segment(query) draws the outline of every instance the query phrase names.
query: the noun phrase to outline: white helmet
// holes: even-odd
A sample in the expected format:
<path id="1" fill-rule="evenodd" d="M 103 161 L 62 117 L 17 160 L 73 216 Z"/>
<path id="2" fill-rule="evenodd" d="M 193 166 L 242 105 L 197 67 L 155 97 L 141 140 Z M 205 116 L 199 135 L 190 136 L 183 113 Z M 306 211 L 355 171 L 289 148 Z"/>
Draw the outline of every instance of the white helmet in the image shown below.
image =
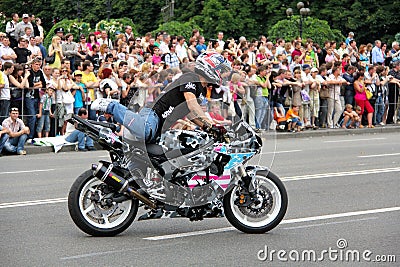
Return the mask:
<path id="1" fill-rule="evenodd" d="M 232 69 L 230 63 L 220 54 L 216 52 L 206 52 L 199 55 L 196 60 L 195 72 L 206 78 L 209 83 L 214 84 L 218 86 L 222 84 L 222 79 L 226 73 L 230 73 Z"/>

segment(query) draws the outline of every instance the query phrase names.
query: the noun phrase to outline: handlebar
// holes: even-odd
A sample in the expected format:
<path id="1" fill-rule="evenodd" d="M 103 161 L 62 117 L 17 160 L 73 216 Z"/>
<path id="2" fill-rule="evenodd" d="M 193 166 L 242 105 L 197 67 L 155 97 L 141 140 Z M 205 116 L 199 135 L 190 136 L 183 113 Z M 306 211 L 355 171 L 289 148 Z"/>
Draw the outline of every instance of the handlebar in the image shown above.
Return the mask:
<path id="1" fill-rule="evenodd" d="M 72 114 L 71 118 L 70 118 L 66 120 L 72 124 L 75 124 L 75 122 L 78 122 L 78 130 L 81 130 L 85 132 L 89 131 L 91 133 L 97 136 L 99 136 L 100 130 L 91 123 L 90 122 L 83 119 L 77 115 L 76 114 Z"/>
<path id="2" fill-rule="evenodd" d="M 87 121 L 92 124 L 97 125 L 104 127 L 109 128 L 114 132 L 117 131 L 117 126 L 114 124 L 106 122 L 102 122 L 90 120 Z"/>

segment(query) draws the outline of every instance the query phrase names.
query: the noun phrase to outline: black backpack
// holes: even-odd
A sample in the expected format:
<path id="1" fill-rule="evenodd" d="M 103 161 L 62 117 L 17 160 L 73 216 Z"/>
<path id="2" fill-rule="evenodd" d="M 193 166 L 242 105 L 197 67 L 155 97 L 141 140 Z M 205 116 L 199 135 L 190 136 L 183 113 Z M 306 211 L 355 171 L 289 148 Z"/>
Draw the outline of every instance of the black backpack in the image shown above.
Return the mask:
<path id="1" fill-rule="evenodd" d="M 166 62 L 165 59 L 167 54 L 168 55 L 170 60 L 171 58 L 171 57 L 170 53 L 164 53 L 163 55 L 162 53 L 161 60 L 161 61 Z"/>

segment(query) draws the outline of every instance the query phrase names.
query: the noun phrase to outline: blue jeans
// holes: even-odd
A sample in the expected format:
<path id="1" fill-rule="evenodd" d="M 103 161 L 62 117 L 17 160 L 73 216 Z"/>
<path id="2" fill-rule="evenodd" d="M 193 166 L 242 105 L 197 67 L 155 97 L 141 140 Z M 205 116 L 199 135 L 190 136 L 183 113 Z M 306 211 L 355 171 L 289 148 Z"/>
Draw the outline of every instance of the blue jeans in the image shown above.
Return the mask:
<path id="1" fill-rule="evenodd" d="M 124 125 L 128 129 L 135 141 L 143 141 L 147 143 L 151 143 L 155 142 L 157 135 L 159 124 L 159 118 L 157 114 L 152 109 L 148 108 L 143 108 L 139 113 L 135 113 L 116 101 L 112 101 L 107 107 L 106 112 L 113 115 L 115 121 Z"/>
<path id="2" fill-rule="evenodd" d="M 354 105 L 354 92 L 351 90 L 345 90 L 345 97 L 344 95 L 345 100 L 345 104 L 349 104 Z"/>
<path id="3" fill-rule="evenodd" d="M 97 120 L 97 115 L 96 110 L 93 110 L 91 109 L 91 105 L 88 106 L 89 116 L 89 120 Z"/>
<path id="4" fill-rule="evenodd" d="M 93 140 L 85 134 L 82 132 L 78 130 L 75 130 L 69 135 L 64 139 L 68 142 L 69 142 L 73 143 L 78 141 L 78 148 L 80 149 L 84 149 L 85 147 L 85 142 L 87 147 L 93 147 L 94 145 Z"/>
<path id="5" fill-rule="evenodd" d="M 5 144 L 9 137 L 8 135 L 3 133 L 0 138 L 0 152 L 1 154 L 2 150 L 5 145 Z M 3 128 L 0 124 L 0 132 Z"/>
<path id="6" fill-rule="evenodd" d="M 39 99 L 37 99 L 28 97 L 24 99 L 26 100 L 25 101 L 26 115 L 28 116 L 27 123 L 28 128 L 29 126 L 30 132 L 28 138 L 29 139 L 33 139 L 35 135 L 36 113 L 37 115 L 38 113 L 38 105 Z"/>
<path id="7" fill-rule="evenodd" d="M 10 100 L 0 100 L 0 125 L 3 121 L 3 120 L 7 118 L 9 114 Z"/>
<path id="8" fill-rule="evenodd" d="M 50 118 L 49 111 L 45 111 L 43 110 L 42 112 L 42 116 L 39 118 L 36 129 L 36 132 L 41 133 L 43 129 L 43 127 L 45 132 L 50 132 Z"/>
<path id="9" fill-rule="evenodd" d="M 385 104 L 384 104 L 382 96 L 380 95 L 381 96 L 377 96 L 375 104 L 375 109 L 376 123 L 378 124 L 382 122 L 383 114 L 384 114 Z"/>
<path id="10" fill-rule="evenodd" d="M 74 114 L 76 114 L 77 115 L 79 111 L 82 107 L 74 107 Z M 89 113 L 90 113 L 90 112 L 89 111 Z"/>
<path id="11" fill-rule="evenodd" d="M 268 101 L 268 97 L 258 96 L 254 98 L 255 110 L 256 123 L 258 128 L 261 128 L 261 125 L 266 115 L 268 107 L 269 107 Z"/>
<path id="12" fill-rule="evenodd" d="M 24 146 L 27 139 L 28 139 L 28 135 L 26 134 L 24 134 L 18 137 L 10 138 L 6 141 L 6 142 L 4 146 L 5 150 L 12 153 L 19 152 L 23 150 L 24 150 Z"/>

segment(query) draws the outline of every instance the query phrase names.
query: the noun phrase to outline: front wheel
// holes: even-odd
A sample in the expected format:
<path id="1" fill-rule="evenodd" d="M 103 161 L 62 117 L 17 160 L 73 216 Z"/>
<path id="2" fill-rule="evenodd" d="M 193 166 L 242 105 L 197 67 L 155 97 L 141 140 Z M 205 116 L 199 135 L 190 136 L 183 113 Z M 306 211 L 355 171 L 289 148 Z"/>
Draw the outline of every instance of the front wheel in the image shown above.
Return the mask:
<path id="1" fill-rule="evenodd" d="M 225 215 L 228 220 L 234 227 L 243 232 L 248 233 L 264 233 L 269 231 L 276 227 L 282 220 L 287 210 L 288 200 L 286 189 L 280 179 L 270 171 L 261 170 L 256 172 L 254 178 L 254 184 L 256 189 L 255 194 L 256 201 L 246 207 L 238 205 L 239 191 L 239 187 L 235 187 L 225 195 L 223 203 Z"/>
<path id="2" fill-rule="evenodd" d="M 122 202 L 113 201 L 114 197 L 118 197 L 117 193 L 113 192 L 111 188 L 94 176 L 90 169 L 79 176 L 71 187 L 68 198 L 68 207 L 70 215 L 76 225 L 84 232 L 93 236 L 114 236 L 122 232 L 128 228 L 134 220 L 138 210 L 139 202 L 137 199 L 129 199 Z"/>

